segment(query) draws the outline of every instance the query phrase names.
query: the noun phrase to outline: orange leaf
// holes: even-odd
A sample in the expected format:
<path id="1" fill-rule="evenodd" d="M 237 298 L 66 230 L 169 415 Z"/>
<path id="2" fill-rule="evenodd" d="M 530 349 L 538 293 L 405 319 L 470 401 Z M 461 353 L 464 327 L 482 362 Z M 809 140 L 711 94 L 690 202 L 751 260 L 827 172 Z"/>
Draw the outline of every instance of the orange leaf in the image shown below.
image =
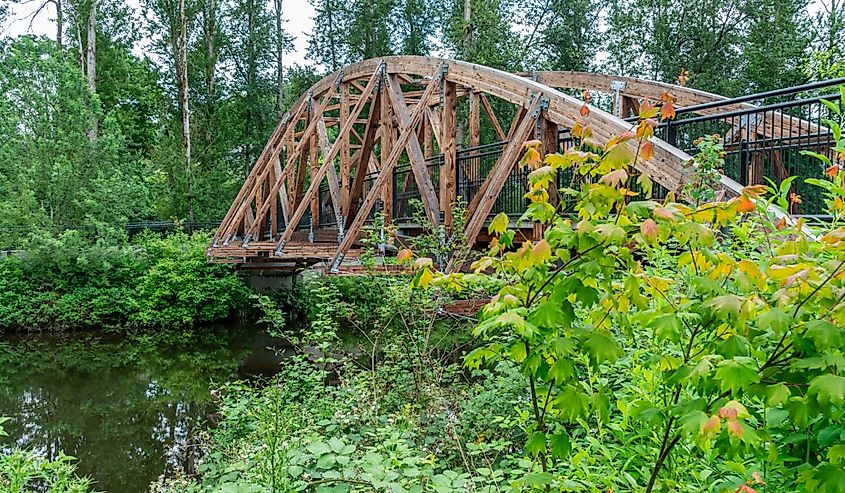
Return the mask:
<path id="1" fill-rule="evenodd" d="M 645 161 L 651 159 L 654 154 L 654 144 L 650 141 L 646 141 L 641 147 L 640 154 L 641 158 Z"/>
<path id="2" fill-rule="evenodd" d="M 720 417 L 713 415 L 701 426 L 701 434 L 707 434 L 719 431 L 721 423 Z"/>
<path id="3" fill-rule="evenodd" d="M 737 418 L 738 411 L 735 408 L 723 407 L 719 409 L 719 417 L 732 420 Z"/>
<path id="4" fill-rule="evenodd" d="M 742 196 L 739 200 L 737 211 L 744 213 L 748 213 L 755 210 L 755 204 L 745 196 Z"/>
<path id="5" fill-rule="evenodd" d="M 397 253 L 396 260 L 400 262 L 403 262 L 408 260 L 412 258 L 413 254 L 411 250 L 406 248 L 401 250 Z"/>
<path id="6" fill-rule="evenodd" d="M 628 178 L 628 174 L 625 170 L 621 168 L 606 174 L 601 177 L 599 181 L 602 183 L 608 184 L 614 187 L 618 186 L 625 182 Z"/>
<path id="7" fill-rule="evenodd" d="M 784 216 L 780 218 L 780 219 L 775 225 L 776 229 L 780 231 L 786 229 L 788 226 L 785 215 Z"/>
<path id="8" fill-rule="evenodd" d="M 677 81 L 678 85 L 683 86 L 685 85 L 689 78 L 689 71 L 686 69 L 682 69 L 679 74 L 677 78 Z"/>
<path id="9" fill-rule="evenodd" d="M 729 420 L 727 424 L 728 432 L 734 435 L 739 438 L 740 438 L 745 434 L 738 420 Z"/>
<path id="10" fill-rule="evenodd" d="M 741 194 L 746 197 L 753 199 L 757 199 L 765 193 L 765 185 L 752 185 L 744 187 L 741 191 Z"/>
<path id="11" fill-rule="evenodd" d="M 639 117 L 643 119 L 647 119 L 656 117 L 658 113 L 658 109 L 655 104 L 650 101 L 645 101 L 640 107 L 639 113 Z"/>
<path id="12" fill-rule="evenodd" d="M 662 120 L 667 120 L 676 118 L 676 112 L 674 107 L 671 102 L 668 101 L 663 104 L 660 114 Z"/>
<path id="13" fill-rule="evenodd" d="M 647 219 L 642 223 L 640 227 L 640 231 L 643 237 L 648 243 L 652 243 L 656 241 L 658 236 L 659 229 L 657 223 L 651 219 Z"/>
<path id="14" fill-rule="evenodd" d="M 833 164 L 825 170 L 825 175 L 831 178 L 835 178 L 839 171 L 839 167 L 838 164 Z"/>
<path id="15" fill-rule="evenodd" d="M 580 115 L 585 118 L 590 115 L 590 111 L 587 105 L 585 103 L 580 109 Z"/>

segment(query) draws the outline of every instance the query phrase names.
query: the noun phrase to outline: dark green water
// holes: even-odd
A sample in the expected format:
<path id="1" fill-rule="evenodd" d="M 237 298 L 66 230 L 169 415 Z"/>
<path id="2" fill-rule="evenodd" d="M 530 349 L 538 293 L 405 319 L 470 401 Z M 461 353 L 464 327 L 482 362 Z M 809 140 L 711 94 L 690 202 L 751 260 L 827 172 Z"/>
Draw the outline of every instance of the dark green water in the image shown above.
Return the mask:
<path id="1" fill-rule="evenodd" d="M 190 468 L 196 453 L 195 434 L 206 428 L 214 412 L 212 389 L 227 381 L 271 375 L 278 366 L 279 356 L 266 348 L 277 343 L 259 331 L 240 328 L 123 337 L 82 334 L 54 335 L 0 336 L 0 414 L 14 419 L 4 425 L 10 437 L 0 438 L 0 453 L 14 445 L 40 452 L 51 459 L 60 450 L 79 459 L 79 473 L 97 480 L 96 490 L 112 493 L 147 492 L 149 483 L 171 468 Z"/>

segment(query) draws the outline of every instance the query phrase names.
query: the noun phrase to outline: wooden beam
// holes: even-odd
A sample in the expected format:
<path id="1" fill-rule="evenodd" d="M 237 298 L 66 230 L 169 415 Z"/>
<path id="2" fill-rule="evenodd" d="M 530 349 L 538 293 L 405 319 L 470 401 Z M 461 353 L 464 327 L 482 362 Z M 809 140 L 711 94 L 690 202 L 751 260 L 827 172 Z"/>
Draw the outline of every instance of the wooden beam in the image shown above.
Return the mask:
<path id="1" fill-rule="evenodd" d="M 356 172 L 351 187 L 349 198 L 349 202 L 345 205 L 346 217 L 346 224 L 350 223 L 354 218 L 354 212 L 358 206 L 358 203 L 363 192 L 364 181 L 368 172 L 368 167 L 371 158 L 376 136 L 379 130 L 379 122 L 381 118 L 381 105 L 382 99 L 381 94 L 377 94 L 373 99 L 370 109 L 369 119 L 365 132 L 363 140 L 363 145 L 357 160 Z"/>
<path id="2" fill-rule="evenodd" d="M 279 194 L 278 196 L 281 204 L 282 214 L 285 225 L 287 225 L 289 218 L 289 201 L 287 195 L 287 191 L 283 185 L 279 190 Z M 282 170 L 279 156 L 273 161 L 274 168 L 274 172 L 277 177 L 282 175 Z M 274 238 L 277 232 L 273 234 Z"/>
<path id="3" fill-rule="evenodd" d="M 342 139 L 337 139 L 328 154 L 324 156 L 324 162 L 312 177 L 307 191 L 304 197 L 309 198 L 313 196 L 318 196 L 320 184 L 323 178 L 328 172 L 328 168 L 334 166 L 333 161 L 339 151 L 342 143 Z M 349 118 L 342 125 L 339 135 L 347 133 L 360 113 L 369 97 L 373 92 L 379 79 L 383 76 L 380 64 L 373 73 L 359 100 L 352 111 Z M 285 230 L 276 244 L 275 251 L 280 252 L 295 230 L 295 226 L 304 214 L 305 210 L 305 199 L 297 208 L 292 215 L 291 223 Z"/>
<path id="4" fill-rule="evenodd" d="M 403 125 L 402 130 L 381 170 L 376 180 L 350 226 L 348 233 L 342 240 L 332 261 L 330 269 L 335 272 L 344 256 L 351 246 L 375 203 L 378 198 L 380 189 L 393 176 L 392 172 L 403 150 L 414 134 L 415 123 L 418 122 L 425 107 L 423 104 L 417 104 Z M 402 91 L 398 86 L 398 81 L 388 78 L 389 89 L 385 92 L 391 95 L 390 100 L 394 99 L 394 90 L 400 89 L 399 97 Z M 433 80 L 442 74 L 442 65 L 438 65 L 438 67 L 432 76 Z M 425 92 L 433 92 L 437 84 L 429 84 Z M 401 109 L 403 113 L 408 110 L 400 108 L 401 105 L 394 104 L 394 109 L 398 114 Z M 422 101 L 428 99 L 423 96 Z M 400 103 L 401 99 L 397 98 Z"/>
<path id="5" fill-rule="evenodd" d="M 214 245 L 223 237 L 224 243 L 229 240 L 227 235 L 232 229 L 232 223 L 240 210 L 242 203 L 251 192 L 260 171 L 271 160 L 270 154 L 277 155 L 281 148 L 280 143 L 285 141 L 287 135 L 292 134 L 299 119 L 307 108 L 306 102 L 303 98 L 296 105 L 296 109 L 291 113 L 286 114 L 275 130 L 256 162 L 223 220 L 217 230 L 213 241 Z"/>
<path id="6" fill-rule="evenodd" d="M 478 92 L 473 91 L 470 96 L 469 123 L 469 147 L 478 147 L 480 144 L 480 96 Z"/>
<path id="7" fill-rule="evenodd" d="M 527 110 L 526 114 L 519 123 L 512 137 L 471 203 L 468 210 L 468 220 L 465 232 L 469 244 L 473 244 L 488 216 L 508 176 L 514 167 L 521 153 L 523 144 L 536 128 L 537 114 L 543 97 L 539 94 Z"/>
<path id="8" fill-rule="evenodd" d="M 351 152 L 350 148 L 352 127 L 350 127 L 348 132 L 339 135 L 338 138 L 342 140 L 342 146 L 340 152 L 340 197 L 343 203 L 347 201 L 349 190 L 349 181 L 351 162 L 350 160 Z M 350 118 L 349 85 L 345 83 L 341 83 L 340 88 L 341 101 L 340 112 L 340 121 L 345 123 Z M 341 201 L 336 204 L 336 209 L 341 208 Z M 330 171 L 329 175 L 330 179 L 332 175 Z M 338 216 L 338 221 L 342 218 Z M 323 124 L 325 129 L 325 121 Z"/>
<path id="9" fill-rule="evenodd" d="M 291 167 L 302 150 L 306 143 L 306 136 L 313 134 L 317 126 L 318 118 L 311 118 L 302 139 L 298 142 L 294 151 L 289 154 L 286 165 L 282 172 L 283 177 L 288 174 Z M 267 207 L 263 207 L 257 210 L 256 219 L 245 233 L 243 241 L 248 242 L 250 238 L 249 235 L 254 234 L 259 223 L 267 212 Z M 315 115 L 321 115 L 333 95 L 327 94 L 313 113 Z M 283 183 L 282 179 L 277 179 L 270 194 L 273 195 L 277 194 Z"/>
<path id="10" fill-rule="evenodd" d="M 436 109 L 432 108 L 427 108 L 426 112 L 426 116 L 431 126 L 435 142 L 436 142 L 439 150 L 442 154 L 443 145 L 442 143 L 441 124 L 441 120 L 439 115 Z"/>
<path id="11" fill-rule="evenodd" d="M 424 112 L 425 105 L 419 104 L 415 106 L 412 115 L 408 114 L 401 88 L 397 79 L 388 75 L 388 91 L 394 111 L 398 118 L 401 126 L 410 130 L 406 145 L 411 167 L 419 190 L 422 203 L 426 210 L 426 215 L 435 228 L 440 225 L 439 208 L 436 192 L 433 187 L 425 159 L 414 129 L 420 121 Z M 426 99 L 434 89 L 437 84 L 429 84 L 422 100 Z"/>
<path id="12" fill-rule="evenodd" d="M 394 123 L 391 111 L 391 107 L 387 91 L 383 90 L 381 95 L 380 142 L 380 158 L 381 168 L 383 168 L 387 162 L 394 143 L 397 137 Z M 392 177 L 384 183 L 381 192 L 383 211 L 386 224 L 391 224 L 393 217 L 393 213 L 394 181 Z"/>
<path id="13" fill-rule="evenodd" d="M 507 137 L 491 105 L 485 93 L 481 93 L 480 96 L 481 102 L 489 119 L 493 126 L 499 140 L 503 141 L 507 139 Z"/>
<path id="14" fill-rule="evenodd" d="M 443 158 L 443 162 L 440 168 L 439 186 L 440 190 L 440 207 L 444 214 L 444 223 L 448 232 L 451 232 L 453 224 L 453 204 L 457 199 L 456 141 L 456 84 L 444 80 L 443 89 L 443 106 L 440 120 L 439 137 L 439 144 Z"/>
<path id="15" fill-rule="evenodd" d="M 338 226 L 342 231 L 343 211 L 342 205 L 343 197 L 342 186 L 340 182 L 333 162 L 327 166 L 327 179 L 329 186 L 329 192 Z M 320 143 L 322 155 L 327 156 L 331 155 L 331 147 L 328 140 L 327 130 L 324 122 L 320 116 L 317 129 L 318 139 Z M 345 142 L 341 142 L 341 154 L 345 151 Z M 339 135 L 338 140 L 341 140 Z"/>

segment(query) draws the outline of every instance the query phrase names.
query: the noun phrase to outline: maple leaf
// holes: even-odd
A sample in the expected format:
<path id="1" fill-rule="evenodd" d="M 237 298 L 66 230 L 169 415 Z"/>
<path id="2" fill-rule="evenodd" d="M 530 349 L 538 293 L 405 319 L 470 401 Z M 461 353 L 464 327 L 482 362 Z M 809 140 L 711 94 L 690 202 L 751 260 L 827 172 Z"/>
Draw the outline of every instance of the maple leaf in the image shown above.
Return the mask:
<path id="1" fill-rule="evenodd" d="M 676 112 L 674 107 L 672 103 L 667 101 L 661 106 L 660 116 L 662 120 L 668 120 L 676 118 Z"/>
<path id="2" fill-rule="evenodd" d="M 608 184 L 615 187 L 623 183 L 628 179 L 629 175 L 625 170 L 621 168 L 606 174 L 601 177 L 599 181 L 602 183 Z"/>
<path id="3" fill-rule="evenodd" d="M 720 430 L 721 426 L 721 421 L 720 417 L 716 415 L 712 415 L 706 422 L 702 424 L 700 434 L 705 435 L 713 435 L 717 434 Z"/>
<path id="4" fill-rule="evenodd" d="M 652 158 L 654 154 L 654 145 L 652 141 L 648 141 L 643 143 L 640 150 L 640 155 L 642 160 L 646 161 Z"/>
<path id="5" fill-rule="evenodd" d="M 727 428 L 729 433 L 739 438 L 740 438 L 744 435 L 744 431 L 739 421 L 735 420 L 729 420 L 727 424 Z"/>
<path id="6" fill-rule="evenodd" d="M 681 86 L 684 86 L 687 82 L 689 78 L 689 71 L 686 69 L 681 69 L 681 70 L 677 78 L 677 84 Z"/>
<path id="7" fill-rule="evenodd" d="M 658 225 L 653 219 L 648 219 L 642 223 L 640 227 L 640 230 L 643 237 L 648 243 L 654 243 L 657 239 L 659 231 Z"/>
<path id="8" fill-rule="evenodd" d="M 755 203 L 744 196 L 739 199 L 737 210 L 742 213 L 749 213 L 755 210 Z"/>
<path id="9" fill-rule="evenodd" d="M 396 260 L 399 262 L 403 262 L 408 260 L 412 258 L 413 254 L 411 250 L 406 248 L 399 251 L 396 256 Z"/>
<path id="10" fill-rule="evenodd" d="M 654 103 L 650 101 L 646 101 L 640 106 L 639 115 L 640 119 L 650 119 L 656 117 L 658 114 L 658 109 Z"/>

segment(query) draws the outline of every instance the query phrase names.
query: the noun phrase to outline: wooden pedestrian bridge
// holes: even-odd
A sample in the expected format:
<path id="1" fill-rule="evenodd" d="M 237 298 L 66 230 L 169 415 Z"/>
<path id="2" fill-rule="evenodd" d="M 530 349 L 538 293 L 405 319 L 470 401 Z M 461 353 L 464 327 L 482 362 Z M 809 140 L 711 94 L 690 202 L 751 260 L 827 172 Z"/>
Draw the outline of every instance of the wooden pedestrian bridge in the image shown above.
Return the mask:
<path id="1" fill-rule="evenodd" d="M 721 184 L 727 193 L 737 193 L 743 185 L 800 176 L 794 183 L 797 193 L 813 193 L 804 189 L 802 178 L 823 176 L 820 165 L 800 150 L 831 154 L 832 132 L 821 123 L 833 113 L 820 101 L 845 80 L 833 80 L 733 99 L 681 86 L 634 78 L 579 72 L 535 72 L 516 74 L 465 62 L 427 57 L 403 56 L 367 60 L 344 68 L 320 80 L 298 99 L 276 128 L 216 232 L 207 254 L 210 261 L 263 269 L 298 269 L 321 262 L 334 274 L 356 263 L 362 239 L 379 213 L 399 243 L 421 231 L 421 221 L 452 235 L 456 226 L 452 205 L 460 198 L 466 202 L 466 220 L 460 222 L 468 243 L 485 242 L 485 222 L 502 211 L 517 219 L 526 208 L 527 172 L 517 165 L 525 141 L 540 139 L 544 153 L 560 152 L 573 143 L 569 133 L 577 121 L 589 124 L 595 139 L 604 142 L 630 129 L 641 102 L 658 101 L 667 90 L 676 98 L 677 118 L 658 127 L 653 158 L 637 163 L 638 172 L 647 174 L 656 184 L 656 195 L 681 190 L 691 175 L 690 161 L 695 139 L 714 133 L 724 137 L 726 162 Z M 582 90 L 594 95 L 588 116 L 580 115 Z M 804 214 L 815 214 L 816 202 L 806 200 Z"/>

